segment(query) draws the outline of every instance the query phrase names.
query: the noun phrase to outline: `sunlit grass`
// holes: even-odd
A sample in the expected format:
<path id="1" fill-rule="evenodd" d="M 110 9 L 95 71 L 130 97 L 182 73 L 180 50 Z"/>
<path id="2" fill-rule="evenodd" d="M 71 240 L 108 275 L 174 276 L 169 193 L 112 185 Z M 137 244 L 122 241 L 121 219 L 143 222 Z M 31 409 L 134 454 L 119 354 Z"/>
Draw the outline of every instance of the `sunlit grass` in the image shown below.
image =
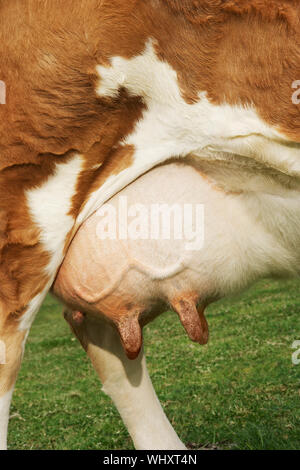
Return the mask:
<path id="1" fill-rule="evenodd" d="M 207 317 L 210 325 L 211 339 L 208 346 L 201 347 L 189 341 L 174 313 L 166 313 L 145 329 L 145 346 L 149 369 L 156 390 L 170 420 L 183 441 L 193 448 L 254 449 L 300 449 L 300 367 L 292 364 L 292 343 L 300 337 L 300 281 L 276 282 L 263 280 L 240 298 L 219 302 L 209 308 Z M 101 390 L 101 385 L 84 352 L 71 334 L 61 315 L 61 308 L 52 298 L 48 297 L 32 329 L 13 401 L 9 431 L 9 448 L 14 449 L 131 449 L 132 444 L 127 432 L 110 400 Z"/>

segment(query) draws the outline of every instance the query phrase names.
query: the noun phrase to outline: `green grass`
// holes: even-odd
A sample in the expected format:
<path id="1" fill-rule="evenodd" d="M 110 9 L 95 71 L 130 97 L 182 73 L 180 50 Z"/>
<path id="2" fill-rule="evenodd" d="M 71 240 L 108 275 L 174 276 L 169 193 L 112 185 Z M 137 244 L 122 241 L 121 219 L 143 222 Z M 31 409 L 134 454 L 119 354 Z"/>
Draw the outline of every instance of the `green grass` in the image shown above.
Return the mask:
<path id="1" fill-rule="evenodd" d="M 263 281 L 237 299 L 222 301 L 210 307 L 208 311 L 211 339 L 208 346 L 201 347 L 190 342 L 174 314 L 170 312 L 163 315 L 145 329 L 145 346 L 149 369 L 156 390 L 169 418 L 182 440 L 192 448 L 253 449 L 300 449 L 300 367 L 292 364 L 292 343 L 300 337 L 300 290 L 298 281 L 279 282 Z M 9 429 L 9 448 L 14 449 L 132 449 L 132 444 L 127 432 L 109 398 L 102 393 L 100 383 L 83 351 L 71 334 L 61 315 L 61 309 L 52 298 L 48 297 L 31 331 L 11 410 L 12 417 Z"/>

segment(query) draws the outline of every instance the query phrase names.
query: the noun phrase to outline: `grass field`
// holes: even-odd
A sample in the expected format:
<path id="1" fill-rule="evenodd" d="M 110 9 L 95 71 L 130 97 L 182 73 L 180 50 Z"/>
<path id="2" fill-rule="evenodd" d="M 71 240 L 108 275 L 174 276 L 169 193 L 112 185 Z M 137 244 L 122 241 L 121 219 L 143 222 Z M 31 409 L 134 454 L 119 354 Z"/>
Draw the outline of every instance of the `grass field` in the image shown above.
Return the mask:
<path id="1" fill-rule="evenodd" d="M 182 440 L 192 448 L 251 449 L 300 449 L 300 367 L 292 364 L 292 343 L 300 338 L 300 281 L 277 282 L 263 281 L 239 298 L 223 301 L 210 307 L 208 311 L 211 339 L 208 346 L 203 347 L 190 343 L 174 313 L 166 313 L 145 329 L 145 346 L 149 369 L 155 388 L 169 418 Z M 80 346 L 72 336 L 61 315 L 61 308 L 52 298 L 48 297 L 31 331 L 11 410 L 12 417 L 9 429 L 9 448 L 14 449 L 132 449 L 132 444 L 127 432 L 109 398 L 104 395 L 97 377 Z"/>

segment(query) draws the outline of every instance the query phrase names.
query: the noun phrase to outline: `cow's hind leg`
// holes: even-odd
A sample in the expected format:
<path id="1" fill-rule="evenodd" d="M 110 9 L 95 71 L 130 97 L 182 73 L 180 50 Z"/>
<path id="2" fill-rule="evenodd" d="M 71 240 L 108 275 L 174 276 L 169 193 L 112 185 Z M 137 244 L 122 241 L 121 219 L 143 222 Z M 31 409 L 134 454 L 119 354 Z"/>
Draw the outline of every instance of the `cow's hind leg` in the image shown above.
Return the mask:
<path id="1" fill-rule="evenodd" d="M 134 442 L 136 449 L 144 449 L 148 450 L 163 449 L 186 449 L 178 437 L 168 420 L 160 404 L 153 387 L 148 373 L 145 358 L 142 351 L 136 360 L 130 361 L 125 354 L 118 334 L 114 328 L 107 323 L 96 321 L 87 317 L 82 317 L 77 313 L 65 311 L 65 317 L 90 358 L 102 382 L 104 392 L 110 396 L 117 408 Z"/>
<path id="2" fill-rule="evenodd" d="M 6 317 L 3 314 L 0 326 L 0 449 L 2 450 L 6 449 L 7 443 L 7 431 L 9 416 L 9 412 L 11 400 L 15 383 L 21 363 L 24 350 L 24 346 L 27 334 L 27 330 L 21 330 L 18 319 L 10 316 Z"/>

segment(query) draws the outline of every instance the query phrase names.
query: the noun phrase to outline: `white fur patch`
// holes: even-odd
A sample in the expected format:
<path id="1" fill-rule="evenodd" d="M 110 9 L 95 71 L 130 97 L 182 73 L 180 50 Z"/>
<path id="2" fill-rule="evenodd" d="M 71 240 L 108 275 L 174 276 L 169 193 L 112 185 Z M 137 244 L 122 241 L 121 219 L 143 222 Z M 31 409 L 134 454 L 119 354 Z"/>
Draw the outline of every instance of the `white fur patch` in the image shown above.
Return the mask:
<path id="1" fill-rule="evenodd" d="M 75 155 L 68 163 L 57 164 L 55 174 L 49 178 L 47 182 L 40 187 L 27 192 L 27 199 L 30 212 L 33 219 L 36 224 L 41 230 L 41 240 L 47 252 L 52 253 L 52 258 L 51 262 L 47 267 L 47 271 L 51 276 L 56 271 L 58 263 L 61 261 L 66 237 L 72 228 L 74 223 L 74 218 L 69 215 L 72 199 L 75 193 L 76 184 L 82 168 L 83 161 L 80 155 Z"/>
<path id="2" fill-rule="evenodd" d="M 95 211 L 113 195 L 135 179 L 156 165 L 174 156 L 184 157 L 192 153 L 200 158 L 216 159 L 215 155 L 220 152 L 248 157 L 250 161 L 256 161 L 292 176 L 300 176 L 300 145 L 289 146 L 288 140 L 275 129 L 263 122 L 254 109 L 225 104 L 217 106 L 210 103 L 204 92 L 199 94 L 199 101 L 194 104 L 187 104 L 180 92 L 176 73 L 168 63 L 160 61 L 155 54 L 152 41 L 148 40 L 144 53 L 128 60 L 121 57 L 112 57 L 110 67 L 98 66 L 99 82 L 97 92 L 100 97 L 117 97 L 120 86 L 125 87 L 129 94 L 142 97 L 147 107 L 142 118 L 137 124 L 134 132 L 126 138 L 124 145 L 131 145 L 135 147 L 134 162 L 131 167 L 124 170 L 119 174 L 112 176 L 96 191 L 92 194 L 77 222 L 79 224 Z"/>
<path id="3" fill-rule="evenodd" d="M 57 164 L 55 174 L 49 178 L 47 182 L 40 187 L 34 189 L 27 192 L 27 199 L 29 210 L 34 222 L 41 229 L 41 242 L 46 250 L 51 255 L 51 261 L 45 268 L 46 272 L 49 276 L 49 282 L 44 291 L 37 295 L 30 303 L 26 312 L 21 319 L 19 328 L 24 331 L 29 329 L 46 295 L 52 284 L 57 271 L 63 259 L 63 252 L 67 235 L 73 227 L 74 223 L 74 218 L 69 214 L 78 179 L 82 168 L 83 161 L 81 155 L 75 155 L 68 163 Z"/>

